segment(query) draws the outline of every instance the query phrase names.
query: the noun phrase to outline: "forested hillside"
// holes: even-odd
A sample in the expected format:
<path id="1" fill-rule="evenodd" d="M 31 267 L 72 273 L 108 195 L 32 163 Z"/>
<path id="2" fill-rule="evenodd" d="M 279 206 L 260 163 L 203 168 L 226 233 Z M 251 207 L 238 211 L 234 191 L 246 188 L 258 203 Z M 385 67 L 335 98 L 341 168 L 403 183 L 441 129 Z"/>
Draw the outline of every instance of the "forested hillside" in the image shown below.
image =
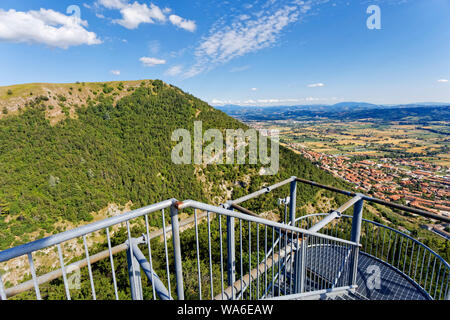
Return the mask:
<path id="1" fill-rule="evenodd" d="M 135 208 L 173 197 L 181 200 L 190 198 L 217 203 L 221 200 L 228 200 L 230 195 L 234 198 L 258 189 L 265 183 L 271 183 L 295 175 L 328 184 L 341 184 L 336 179 L 314 167 L 310 162 L 286 149 L 280 149 L 280 170 L 276 176 L 259 176 L 258 172 L 261 165 L 211 165 L 197 168 L 193 165 L 174 165 L 171 160 L 171 150 L 175 144 L 170 138 L 174 129 L 185 128 L 192 132 L 194 119 L 203 121 L 203 131 L 209 128 L 230 129 L 246 126 L 196 98 L 158 80 L 144 81 L 137 86 L 126 90 L 128 94 L 117 101 L 116 96 L 125 90 L 123 83 L 98 85 L 102 90 L 93 98 L 88 97 L 84 104 L 72 104 L 60 102 L 60 106 L 68 110 L 64 119 L 52 124 L 48 118 L 49 101 L 53 96 L 37 96 L 17 113 L 4 116 L 0 120 L 0 239 L 0 250 L 53 233 L 62 231 L 67 220 L 73 225 L 91 221 L 97 212 L 111 203 L 123 205 L 131 201 Z M 311 193 L 301 193 L 302 200 L 311 199 Z M 78 87 L 83 88 L 84 84 L 73 84 L 75 93 Z M 260 203 L 254 209 L 263 210 L 265 205 Z M 66 101 L 60 92 L 58 100 Z"/>

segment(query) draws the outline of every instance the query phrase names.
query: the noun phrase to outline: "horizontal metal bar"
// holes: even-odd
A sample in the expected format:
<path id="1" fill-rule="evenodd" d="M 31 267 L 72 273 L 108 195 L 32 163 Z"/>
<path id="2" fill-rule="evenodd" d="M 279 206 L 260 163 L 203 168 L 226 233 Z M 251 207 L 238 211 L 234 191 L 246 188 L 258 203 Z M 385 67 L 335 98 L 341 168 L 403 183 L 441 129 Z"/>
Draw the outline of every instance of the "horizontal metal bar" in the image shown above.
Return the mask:
<path id="1" fill-rule="evenodd" d="M 340 214 L 338 211 L 334 211 L 328 215 L 310 228 L 308 230 L 312 232 L 317 232 L 328 224 L 336 218 L 340 216 Z"/>
<path id="2" fill-rule="evenodd" d="M 425 217 L 430 218 L 444 222 L 449 223 L 450 223 L 450 217 L 444 217 L 446 216 L 436 214 L 426 211 L 394 203 L 371 197 L 364 195 L 363 194 L 363 199 L 367 201 L 376 203 L 384 205 L 393 208 L 412 213 L 420 215 Z"/>
<path id="3" fill-rule="evenodd" d="M 231 203 L 233 204 L 229 205 L 231 206 L 229 207 L 237 210 L 245 214 L 257 217 L 260 216 L 255 213 L 243 207 L 236 204 Z"/>
<path id="4" fill-rule="evenodd" d="M 450 217 L 447 217 L 429 212 L 424 210 L 419 209 L 402 205 L 395 203 L 375 198 L 365 195 L 361 194 L 361 196 L 364 200 L 384 205 L 389 207 L 394 208 L 408 212 L 413 213 L 429 218 L 445 222 L 450 223 Z M 356 196 L 357 193 L 339 189 L 334 187 L 323 185 L 312 181 L 296 178 L 296 181 L 313 186 L 314 186 L 335 192 L 343 194 L 349 196 Z"/>
<path id="5" fill-rule="evenodd" d="M 225 208 L 229 208 L 232 204 L 238 204 L 244 202 L 248 200 L 256 197 L 262 194 L 264 194 L 291 182 L 297 178 L 293 176 L 285 180 L 275 184 L 268 187 L 266 187 L 258 191 L 254 192 L 250 194 L 237 199 L 233 200 L 230 201 L 225 204 L 224 205 Z"/>
<path id="6" fill-rule="evenodd" d="M 343 194 L 349 196 L 355 196 L 356 194 L 355 192 L 351 192 L 349 191 L 343 190 L 330 186 L 324 185 L 311 181 L 299 178 L 296 178 L 296 181 L 313 186 L 314 186 L 331 191 Z"/>
<path id="7" fill-rule="evenodd" d="M 243 214 L 237 212 L 214 206 L 206 204 L 192 200 L 185 200 L 187 201 L 177 203 L 178 209 L 183 209 L 191 207 L 206 211 L 212 212 L 244 220 L 274 227 L 276 228 L 289 230 L 291 231 L 326 239 L 348 244 L 354 246 L 360 246 L 357 243 L 350 241 L 314 232 L 288 225 L 275 222 L 261 218 Z"/>
<path id="8" fill-rule="evenodd" d="M 336 218 L 340 217 L 342 213 L 357 202 L 361 200 L 362 198 L 359 194 L 348 201 L 336 210 L 335 210 L 329 214 L 316 224 L 307 230 L 311 231 L 316 232 L 323 228 L 325 226 Z"/>
<path id="9" fill-rule="evenodd" d="M 357 195 L 342 205 L 337 209 L 335 211 L 339 212 L 341 214 L 346 210 L 352 206 L 357 202 L 362 199 L 363 195 L 361 194 L 359 194 Z"/>
<path id="10" fill-rule="evenodd" d="M 158 210 L 169 207 L 177 200 L 175 199 L 170 199 L 158 203 L 134 210 L 112 217 L 86 225 L 38 240 L 2 251 L 0 253 L 0 262 L 2 262 L 48 247 L 59 244 L 62 242 L 66 241 L 112 226 Z"/>

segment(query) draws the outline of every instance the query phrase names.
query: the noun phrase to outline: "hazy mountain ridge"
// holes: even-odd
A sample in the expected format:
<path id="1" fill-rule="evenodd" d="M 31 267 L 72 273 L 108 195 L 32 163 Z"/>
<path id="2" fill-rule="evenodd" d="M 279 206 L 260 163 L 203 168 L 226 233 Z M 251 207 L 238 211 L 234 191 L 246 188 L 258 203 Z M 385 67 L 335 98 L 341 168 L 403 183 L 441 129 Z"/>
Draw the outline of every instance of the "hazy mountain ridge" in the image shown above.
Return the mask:
<path id="1" fill-rule="evenodd" d="M 421 117 L 425 120 L 432 121 L 450 120 L 450 104 L 440 103 L 426 103 L 391 105 L 379 105 L 367 103 L 355 102 L 343 102 L 332 105 L 284 106 L 252 107 L 229 105 L 216 107 L 231 116 L 246 120 L 283 120 L 304 118 L 308 119 L 321 118 L 328 118 L 340 120 L 353 120 L 369 118 L 379 119 L 389 121 L 396 121 L 413 117 Z"/>

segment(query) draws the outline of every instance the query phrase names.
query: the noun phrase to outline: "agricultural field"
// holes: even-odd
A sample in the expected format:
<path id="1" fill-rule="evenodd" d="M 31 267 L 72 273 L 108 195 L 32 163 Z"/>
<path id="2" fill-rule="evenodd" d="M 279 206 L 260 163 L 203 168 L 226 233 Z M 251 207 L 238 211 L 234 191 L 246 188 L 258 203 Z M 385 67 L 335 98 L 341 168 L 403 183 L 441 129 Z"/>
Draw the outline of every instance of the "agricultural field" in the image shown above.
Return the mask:
<path id="1" fill-rule="evenodd" d="M 384 157 L 393 158 L 397 157 L 410 158 L 450 168 L 450 157 L 449 153 L 450 139 L 450 122 L 437 122 L 427 126 L 404 124 L 397 122 L 392 122 L 388 124 L 366 121 L 339 121 L 341 122 L 323 120 L 313 121 L 276 120 L 264 122 L 249 122 L 251 126 L 263 129 L 275 129 L 280 130 L 280 141 L 286 144 L 295 144 L 300 148 L 330 155 L 340 155 L 350 157 L 380 158 Z"/>

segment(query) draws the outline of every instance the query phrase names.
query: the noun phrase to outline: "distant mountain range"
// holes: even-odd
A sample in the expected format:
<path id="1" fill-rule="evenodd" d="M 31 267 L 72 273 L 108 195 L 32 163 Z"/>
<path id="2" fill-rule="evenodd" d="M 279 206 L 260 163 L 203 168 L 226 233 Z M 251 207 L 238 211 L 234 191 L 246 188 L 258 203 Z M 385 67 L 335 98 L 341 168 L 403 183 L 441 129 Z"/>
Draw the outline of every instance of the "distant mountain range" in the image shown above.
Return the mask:
<path id="1" fill-rule="evenodd" d="M 215 107 L 231 116 L 239 118 L 243 120 L 274 120 L 297 119 L 320 118 L 343 119 L 364 119 L 369 118 L 385 120 L 413 120 L 417 121 L 422 120 L 430 121 L 445 120 L 450 120 L 450 103 L 439 103 L 435 102 L 392 105 L 382 105 L 360 102 L 343 102 L 332 105 L 323 105 L 319 104 L 315 105 L 279 106 L 245 106 L 231 105 L 217 106 Z"/>

